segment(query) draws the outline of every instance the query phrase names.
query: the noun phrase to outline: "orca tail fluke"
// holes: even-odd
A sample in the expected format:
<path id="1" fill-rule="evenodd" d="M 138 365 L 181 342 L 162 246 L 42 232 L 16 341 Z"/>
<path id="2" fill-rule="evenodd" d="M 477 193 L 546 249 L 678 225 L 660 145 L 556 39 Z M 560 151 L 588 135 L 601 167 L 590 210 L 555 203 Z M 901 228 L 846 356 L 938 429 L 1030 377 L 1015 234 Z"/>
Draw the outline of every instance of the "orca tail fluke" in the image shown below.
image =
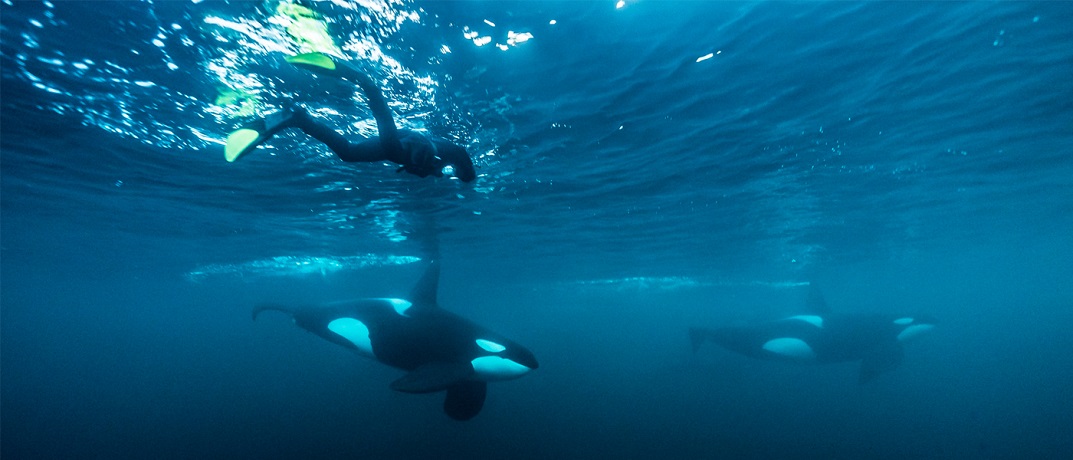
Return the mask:
<path id="1" fill-rule="evenodd" d="M 254 308 L 251 315 L 253 320 L 256 321 L 257 317 L 264 311 L 277 311 L 292 315 L 294 314 L 294 310 L 290 308 L 284 306 L 271 304 L 262 304 L 264 305 L 259 305 Z"/>
<path id="2" fill-rule="evenodd" d="M 704 329 L 698 328 L 690 328 L 689 333 L 692 350 L 694 353 L 698 350 L 703 343 L 706 337 L 710 336 L 710 332 Z"/>

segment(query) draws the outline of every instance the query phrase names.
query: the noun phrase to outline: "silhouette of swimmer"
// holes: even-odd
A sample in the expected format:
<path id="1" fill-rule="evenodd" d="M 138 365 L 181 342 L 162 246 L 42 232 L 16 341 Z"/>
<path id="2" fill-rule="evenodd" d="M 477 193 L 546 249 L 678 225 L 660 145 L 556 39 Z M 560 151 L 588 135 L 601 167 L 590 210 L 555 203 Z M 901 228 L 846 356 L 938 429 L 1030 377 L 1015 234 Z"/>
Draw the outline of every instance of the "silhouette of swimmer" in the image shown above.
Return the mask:
<path id="1" fill-rule="evenodd" d="M 225 151 L 226 161 L 233 162 L 248 153 L 280 131 L 290 128 L 297 128 L 328 146 L 341 160 L 348 162 L 370 162 L 389 161 L 401 165 L 397 172 L 405 171 L 420 177 L 435 176 L 453 176 L 465 182 L 474 181 L 476 175 L 472 161 L 464 148 L 445 140 L 431 138 L 418 132 L 398 129 L 387 104 L 378 87 L 367 75 L 322 53 L 308 53 L 286 58 L 289 63 L 324 75 L 328 75 L 354 82 L 363 90 L 375 120 L 379 136 L 353 143 L 331 128 L 313 119 L 303 108 L 291 108 L 273 113 L 252 122 L 228 135 Z"/>

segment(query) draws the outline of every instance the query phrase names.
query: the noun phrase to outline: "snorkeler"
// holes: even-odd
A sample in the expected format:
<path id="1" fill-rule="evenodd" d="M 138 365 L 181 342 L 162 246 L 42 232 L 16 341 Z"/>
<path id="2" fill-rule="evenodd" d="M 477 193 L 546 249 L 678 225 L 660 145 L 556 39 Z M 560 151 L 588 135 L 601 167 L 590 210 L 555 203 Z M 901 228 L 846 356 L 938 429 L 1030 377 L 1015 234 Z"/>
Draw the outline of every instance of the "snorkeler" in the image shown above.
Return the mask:
<path id="1" fill-rule="evenodd" d="M 357 142 L 351 142 L 331 128 L 315 120 L 302 108 L 291 108 L 270 114 L 262 119 L 256 120 L 229 134 L 224 153 L 228 162 L 233 162 L 284 129 L 297 128 L 328 146 L 341 160 L 348 162 L 366 162 L 389 161 L 401 165 L 397 172 L 405 171 L 420 177 L 452 175 L 465 182 L 474 181 L 476 175 L 472 161 L 464 148 L 445 140 L 431 138 L 418 132 L 397 129 L 390 110 L 377 85 L 366 75 L 357 70 L 322 53 L 315 52 L 288 57 L 288 62 L 302 68 L 354 82 L 363 90 L 375 120 L 379 136 Z"/>

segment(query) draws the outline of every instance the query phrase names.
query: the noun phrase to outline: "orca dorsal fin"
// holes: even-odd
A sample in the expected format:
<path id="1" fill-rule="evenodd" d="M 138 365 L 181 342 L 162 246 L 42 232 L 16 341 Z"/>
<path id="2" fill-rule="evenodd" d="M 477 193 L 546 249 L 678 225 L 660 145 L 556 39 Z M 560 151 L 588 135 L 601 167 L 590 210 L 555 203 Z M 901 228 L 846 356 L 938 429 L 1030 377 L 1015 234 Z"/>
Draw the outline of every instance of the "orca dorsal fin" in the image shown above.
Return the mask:
<path id="1" fill-rule="evenodd" d="M 440 271 L 439 261 L 432 260 L 421 278 L 416 284 L 411 292 L 409 300 L 416 306 L 420 308 L 433 308 L 437 306 L 437 294 Z"/>
<path id="2" fill-rule="evenodd" d="M 809 290 L 806 302 L 806 312 L 810 314 L 822 315 L 831 313 L 821 291 L 815 283 L 809 283 Z"/>

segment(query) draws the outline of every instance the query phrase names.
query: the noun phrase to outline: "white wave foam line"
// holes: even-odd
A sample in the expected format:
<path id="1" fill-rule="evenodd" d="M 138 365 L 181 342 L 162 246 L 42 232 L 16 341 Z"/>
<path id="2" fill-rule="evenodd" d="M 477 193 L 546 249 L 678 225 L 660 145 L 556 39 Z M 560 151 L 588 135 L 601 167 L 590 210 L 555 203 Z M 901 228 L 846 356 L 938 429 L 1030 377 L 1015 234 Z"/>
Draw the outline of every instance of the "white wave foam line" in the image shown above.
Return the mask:
<path id="1" fill-rule="evenodd" d="M 281 256 L 232 264 L 212 264 L 198 267 L 185 275 L 188 280 L 198 282 L 214 276 L 232 276 L 258 278 L 268 277 L 323 275 L 334 272 L 361 268 L 407 264 L 420 261 L 420 257 L 406 256 L 367 254 L 357 256 L 335 257 L 295 256 Z"/>
<path id="2" fill-rule="evenodd" d="M 674 290 L 704 287 L 729 287 L 754 286 L 781 289 L 808 286 L 808 282 L 786 280 L 782 281 L 748 280 L 737 281 L 733 280 L 724 280 L 712 281 L 689 277 L 626 277 L 606 279 L 584 280 L 562 283 L 563 285 L 578 286 L 603 286 L 621 289 L 652 290 Z"/>

